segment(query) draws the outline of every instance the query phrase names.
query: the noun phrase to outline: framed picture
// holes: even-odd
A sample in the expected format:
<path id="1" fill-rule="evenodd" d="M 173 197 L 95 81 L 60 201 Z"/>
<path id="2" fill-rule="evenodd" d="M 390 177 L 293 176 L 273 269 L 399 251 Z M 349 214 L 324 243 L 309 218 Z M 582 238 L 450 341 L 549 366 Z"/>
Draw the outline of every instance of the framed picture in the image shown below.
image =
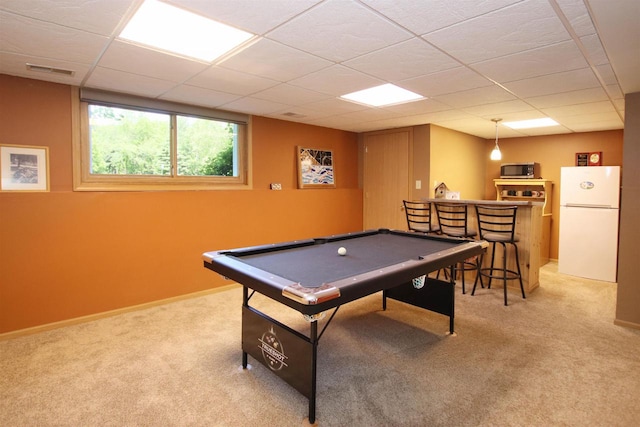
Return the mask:
<path id="1" fill-rule="evenodd" d="M 44 192 L 49 191 L 48 147 L 8 145 L 0 144 L 0 191 Z"/>
<path id="2" fill-rule="evenodd" d="M 309 148 L 298 146 L 297 149 L 298 173 L 298 188 L 335 188 L 334 161 L 332 151 L 319 149 Z"/>

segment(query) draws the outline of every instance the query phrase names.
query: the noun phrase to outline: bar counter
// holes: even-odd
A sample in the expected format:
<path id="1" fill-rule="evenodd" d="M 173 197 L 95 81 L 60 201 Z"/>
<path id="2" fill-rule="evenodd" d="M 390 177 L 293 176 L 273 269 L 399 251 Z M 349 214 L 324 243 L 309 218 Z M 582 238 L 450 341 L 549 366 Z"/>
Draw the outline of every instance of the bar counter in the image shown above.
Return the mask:
<path id="1" fill-rule="evenodd" d="M 517 243 L 519 254 L 520 266 L 525 293 L 529 294 L 539 286 L 539 268 L 548 261 L 548 255 L 546 259 L 541 259 L 541 248 L 543 244 L 543 203 L 531 201 L 507 201 L 485 200 L 453 200 L 439 198 L 441 199 L 423 199 L 424 202 L 437 203 L 435 202 L 457 203 L 469 205 L 468 216 L 469 228 L 478 231 L 477 218 L 474 205 L 513 206 L 517 206 L 516 224 L 515 233 L 518 239 Z M 515 255 L 512 248 L 508 248 L 508 269 L 516 270 Z M 496 245 L 496 260 L 495 265 L 502 266 L 502 250 L 501 245 Z M 516 295 L 520 295 L 518 280 L 512 280 L 507 282 L 510 289 L 518 289 Z M 482 266 L 488 267 L 490 263 L 491 249 L 488 249 Z M 437 215 L 434 207 L 432 211 L 433 220 L 437 225 Z M 475 278 L 475 273 L 473 277 L 467 276 L 471 279 Z"/>

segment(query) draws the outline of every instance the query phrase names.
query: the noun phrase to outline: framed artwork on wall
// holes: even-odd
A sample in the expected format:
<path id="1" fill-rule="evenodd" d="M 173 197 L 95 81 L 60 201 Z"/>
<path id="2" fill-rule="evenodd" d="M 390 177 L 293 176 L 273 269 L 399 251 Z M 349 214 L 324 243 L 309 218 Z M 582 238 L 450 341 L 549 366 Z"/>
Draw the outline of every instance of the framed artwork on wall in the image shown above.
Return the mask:
<path id="1" fill-rule="evenodd" d="M 49 191 L 48 147 L 31 146 L 9 145 L 0 144 L 0 191 L 35 192 L 44 192 Z"/>
<path id="2" fill-rule="evenodd" d="M 309 148 L 298 146 L 297 151 L 298 175 L 298 188 L 335 188 L 334 160 L 332 151 L 319 149 Z"/>

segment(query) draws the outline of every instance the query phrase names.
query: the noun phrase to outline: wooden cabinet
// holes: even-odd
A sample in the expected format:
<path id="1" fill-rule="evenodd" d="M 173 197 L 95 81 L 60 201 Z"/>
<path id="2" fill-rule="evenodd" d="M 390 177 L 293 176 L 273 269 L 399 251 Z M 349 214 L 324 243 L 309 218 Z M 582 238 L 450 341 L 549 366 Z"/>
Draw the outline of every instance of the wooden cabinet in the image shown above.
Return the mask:
<path id="1" fill-rule="evenodd" d="M 544 265 L 549 261 L 550 247 L 551 223 L 552 214 L 551 205 L 553 190 L 553 181 L 542 179 L 495 179 L 494 183 L 497 193 L 497 200 L 502 201 L 525 201 L 538 202 L 542 203 L 542 223 L 540 253 L 540 265 Z M 523 194 L 528 191 L 532 192 L 532 196 Z M 537 196 L 533 195 L 540 194 Z"/>

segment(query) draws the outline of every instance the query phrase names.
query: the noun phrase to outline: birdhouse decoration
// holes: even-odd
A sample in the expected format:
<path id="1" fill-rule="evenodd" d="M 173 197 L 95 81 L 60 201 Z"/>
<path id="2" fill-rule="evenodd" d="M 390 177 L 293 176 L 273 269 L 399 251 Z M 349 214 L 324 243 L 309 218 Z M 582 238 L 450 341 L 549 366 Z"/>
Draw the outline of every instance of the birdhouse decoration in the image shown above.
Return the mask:
<path id="1" fill-rule="evenodd" d="M 434 188 L 434 198 L 442 198 L 442 199 L 446 198 L 446 194 L 448 190 L 448 188 L 444 182 L 443 182 L 439 184 Z"/>
<path id="2" fill-rule="evenodd" d="M 434 197 L 438 199 L 459 200 L 460 198 L 460 192 L 450 191 L 444 182 L 436 186 L 434 190 Z"/>

